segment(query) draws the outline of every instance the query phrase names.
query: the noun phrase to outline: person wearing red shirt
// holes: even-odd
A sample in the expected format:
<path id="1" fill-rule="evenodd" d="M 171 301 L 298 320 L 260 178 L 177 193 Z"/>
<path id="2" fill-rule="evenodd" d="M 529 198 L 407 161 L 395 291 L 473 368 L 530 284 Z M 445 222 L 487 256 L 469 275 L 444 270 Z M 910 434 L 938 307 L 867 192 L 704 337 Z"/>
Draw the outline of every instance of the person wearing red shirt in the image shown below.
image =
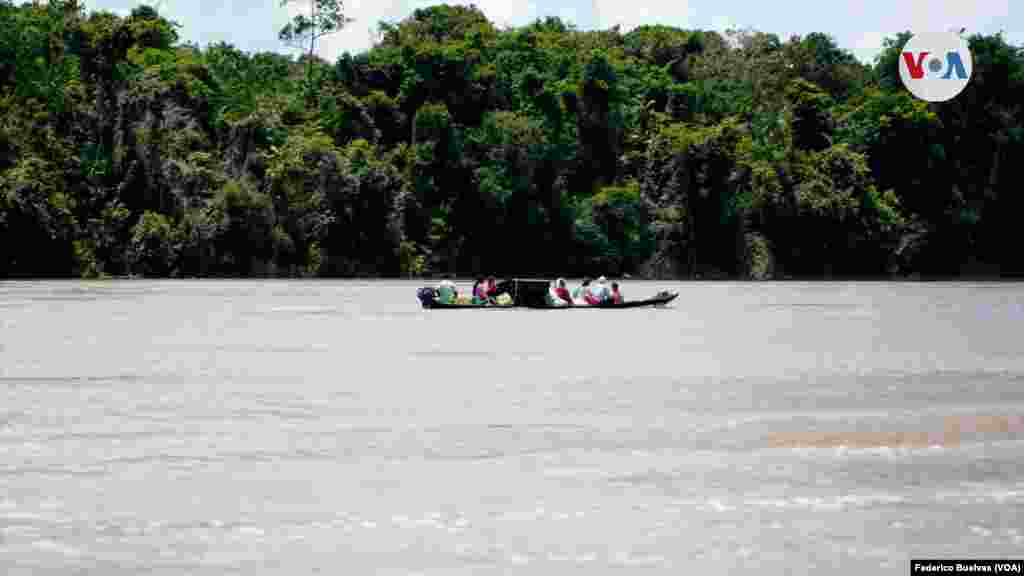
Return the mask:
<path id="1" fill-rule="evenodd" d="M 482 304 L 493 303 L 492 299 L 487 296 L 487 286 L 485 281 L 483 278 L 479 278 L 475 283 L 473 287 L 473 300 L 474 304 Z"/>
<path id="2" fill-rule="evenodd" d="M 600 300 L 593 295 L 591 287 L 592 283 L 589 279 L 584 281 L 582 288 L 582 296 L 587 305 L 596 305 L 600 304 Z"/>
<path id="3" fill-rule="evenodd" d="M 623 296 L 619 290 L 619 286 L 617 282 L 612 282 L 611 286 L 612 290 L 612 299 L 613 303 L 617 304 L 621 304 L 624 300 Z"/>
<path id="4" fill-rule="evenodd" d="M 556 281 L 555 294 L 559 299 L 565 301 L 569 305 L 573 304 L 572 296 L 567 288 L 565 278 L 560 278 Z"/>

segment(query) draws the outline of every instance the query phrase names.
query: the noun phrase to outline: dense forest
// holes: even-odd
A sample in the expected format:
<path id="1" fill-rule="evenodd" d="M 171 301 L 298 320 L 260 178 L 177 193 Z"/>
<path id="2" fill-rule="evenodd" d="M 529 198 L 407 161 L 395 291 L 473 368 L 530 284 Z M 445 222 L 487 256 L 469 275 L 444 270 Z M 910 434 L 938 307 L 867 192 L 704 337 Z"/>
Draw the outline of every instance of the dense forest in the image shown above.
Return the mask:
<path id="1" fill-rule="evenodd" d="M 418 10 L 399 23 L 380 23 L 379 40 L 369 51 L 328 62 L 316 57 L 244 52 L 224 43 L 201 47 L 180 42 L 177 24 L 145 5 L 125 17 L 86 9 L 76 0 L 16 4 L 0 0 L 0 277 L 397 276 L 446 274 L 623 275 L 670 278 L 780 278 L 1013 276 L 1024 273 L 1018 216 L 1024 217 L 1024 124 L 1024 51 L 998 36 L 970 36 L 975 71 L 966 90 L 952 102 L 934 105 L 913 98 L 900 83 L 896 58 L 909 33 L 889 38 L 873 66 L 863 65 L 825 33 L 787 39 L 752 30 L 723 33 L 650 25 L 631 30 L 583 31 L 552 17 L 515 29 L 496 28 L 476 7 L 437 6 Z"/>

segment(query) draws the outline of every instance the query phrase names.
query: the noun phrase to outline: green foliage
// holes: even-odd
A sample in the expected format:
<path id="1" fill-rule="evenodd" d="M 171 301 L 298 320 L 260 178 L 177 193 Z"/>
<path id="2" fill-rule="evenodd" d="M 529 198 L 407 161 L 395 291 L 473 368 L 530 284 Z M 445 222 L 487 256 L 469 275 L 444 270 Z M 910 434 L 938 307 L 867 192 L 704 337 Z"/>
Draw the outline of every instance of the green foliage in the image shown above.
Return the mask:
<path id="1" fill-rule="evenodd" d="M 133 44 L 144 49 L 169 50 L 178 40 L 178 35 L 175 29 L 178 25 L 161 17 L 154 7 L 142 4 L 133 9 L 126 22 Z"/>
<path id="2" fill-rule="evenodd" d="M 801 210 L 816 216 L 825 216 L 831 221 L 842 223 L 849 219 L 857 216 L 862 205 L 863 198 L 871 192 L 873 184 L 865 156 L 852 151 L 846 145 L 837 145 L 821 152 L 801 155 L 794 167 L 799 184 L 795 189 L 798 205 Z"/>
<path id="3" fill-rule="evenodd" d="M 411 277 L 420 275 L 425 272 L 426 258 L 419 251 L 414 243 L 408 242 L 402 242 L 399 251 L 401 275 Z"/>
<path id="4" fill-rule="evenodd" d="M 8 5 L 0 8 L 0 19 L 3 23 L 0 35 L 0 54 L 5 62 L 0 67 L 0 87 L 10 83 L 19 97 L 26 100 L 36 100 L 45 106 L 48 119 L 60 121 L 85 97 L 79 66 L 81 58 L 75 52 L 74 26 L 79 16 L 76 3 L 53 0 L 47 3 L 26 4 L 19 9 Z"/>
<path id="5" fill-rule="evenodd" d="M 876 57 L 875 61 L 874 72 L 881 87 L 886 90 L 899 90 L 902 85 L 899 73 L 899 64 L 902 48 L 913 35 L 910 31 L 900 32 L 896 37 L 889 37 L 883 40 L 883 49 Z"/>
<path id="6" fill-rule="evenodd" d="M 340 152 L 341 185 L 327 190 L 327 198 L 333 218 L 323 245 L 327 248 L 328 257 L 320 272 L 335 275 L 355 275 L 359 274 L 396 275 L 400 273 L 399 258 L 402 235 L 401 216 L 395 213 L 395 205 L 401 194 L 404 183 L 399 171 L 382 160 L 379 149 L 365 140 L 356 139 Z"/>
<path id="7" fill-rule="evenodd" d="M 761 111 L 778 110 L 784 106 L 783 92 L 785 85 L 793 76 L 793 71 L 785 57 L 785 52 L 776 35 L 749 31 L 729 31 L 726 38 L 713 38 L 706 40 L 705 50 L 694 60 L 689 74 L 700 95 L 700 112 L 706 115 L 708 120 L 715 121 L 734 115 L 747 116 Z"/>
<path id="8" fill-rule="evenodd" d="M 909 224 L 909 220 L 902 212 L 902 208 L 898 197 L 891 188 L 881 193 L 875 189 L 869 189 L 867 197 L 867 209 L 873 212 L 877 219 L 877 225 L 885 232 L 896 230 L 898 231 Z"/>
<path id="9" fill-rule="evenodd" d="M 84 215 L 78 239 L 74 242 L 77 264 L 77 274 L 83 277 L 101 277 L 107 274 L 128 272 L 128 251 L 131 234 L 130 226 L 133 214 L 119 200 L 107 198 L 102 194 L 97 194 L 90 199 L 91 206 L 82 211 Z"/>
<path id="10" fill-rule="evenodd" d="M 283 231 L 289 236 L 292 246 L 288 253 L 291 257 L 280 261 L 286 268 L 299 270 L 309 266 L 312 261 L 311 251 L 314 244 L 325 238 L 331 215 L 327 212 L 325 184 L 337 182 L 338 153 L 330 137 L 315 129 L 307 129 L 303 131 L 293 131 L 283 146 L 272 150 L 267 159 L 267 182 L 277 213 L 277 220 Z"/>
<path id="11" fill-rule="evenodd" d="M 673 27 L 661 25 L 643 25 L 634 29 L 623 37 L 626 54 L 660 67 L 679 61 L 690 54 L 697 54 L 704 50 L 703 35 L 699 32 L 689 32 Z"/>
<path id="12" fill-rule="evenodd" d="M 210 223 L 209 240 L 215 250 L 215 262 L 213 266 L 216 273 L 235 276 L 244 276 L 258 274 L 265 270 L 273 255 L 274 240 L 273 236 L 274 218 L 272 201 L 268 196 L 254 189 L 248 182 L 233 180 L 227 182 L 212 200 L 203 217 Z"/>
<path id="13" fill-rule="evenodd" d="M 1024 51 L 997 35 L 969 37 L 975 70 L 961 98 L 937 105 L 917 101 L 900 84 L 897 64 L 906 34 L 888 39 L 873 69 L 862 65 L 825 33 L 787 39 L 752 29 L 720 33 L 644 24 L 623 35 L 618 29 L 583 31 L 555 17 L 518 28 L 499 29 L 475 6 L 422 7 L 397 23 L 383 23 L 374 48 L 329 64 L 316 57 L 316 40 L 349 24 L 340 1 L 306 0 L 281 36 L 300 47 L 305 55 L 251 54 L 223 43 L 202 47 L 180 43 L 178 25 L 146 5 L 123 17 L 100 11 L 87 12 L 74 0 L 52 0 L 16 6 L 0 0 L 0 276 L 141 274 L 150 275 L 415 275 L 433 272 L 561 275 L 661 271 L 682 275 L 763 278 L 791 275 L 882 274 L 895 270 L 956 274 L 961 263 L 988 259 L 994 268 L 1024 274 L 1014 238 L 1024 201 L 1015 188 L 1024 171 L 1017 159 L 1024 148 Z"/>
<path id="14" fill-rule="evenodd" d="M 278 36 L 281 41 L 304 50 L 308 49 L 307 55 L 306 84 L 307 99 L 312 99 L 312 91 L 315 87 L 313 76 L 313 61 L 317 39 L 339 32 L 354 20 L 344 15 L 344 8 L 341 0 L 281 0 L 281 6 L 285 7 L 292 4 L 300 4 L 304 7 L 308 3 L 309 11 L 308 15 L 304 13 L 295 15 L 279 32 Z"/>
<path id="15" fill-rule="evenodd" d="M 833 98 L 842 100 L 859 92 L 868 83 L 870 70 L 858 62 L 852 53 L 837 46 L 832 37 L 821 33 L 812 33 L 802 38 L 796 37 L 786 44 L 784 49 L 792 70 L 799 78 L 814 84 Z"/>
<path id="16" fill-rule="evenodd" d="M 409 18 L 397 25 L 381 23 L 379 27 L 382 37 L 381 47 L 401 46 L 426 42 L 441 44 L 451 41 L 458 41 L 468 38 L 479 43 L 483 37 L 493 36 L 494 28 L 480 9 L 475 6 L 462 6 L 438 5 L 415 10 Z"/>
<path id="17" fill-rule="evenodd" d="M 294 92 L 297 88 L 291 80 L 291 61 L 286 57 L 269 53 L 248 54 L 224 43 L 217 43 L 207 48 L 203 54 L 206 65 L 219 87 L 216 100 L 222 114 L 228 122 L 235 121 L 255 112 L 259 108 L 261 101 L 274 94 L 282 92 L 287 93 Z"/>
<path id="18" fill-rule="evenodd" d="M 412 142 L 416 144 L 443 139 L 448 136 L 451 125 L 451 118 L 447 107 L 441 103 L 431 103 L 423 106 L 416 113 L 413 124 Z"/>
<path id="19" fill-rule="evenodd" d="M 12 168 L 0 174 L 0 271 L 10 275 L 43 275 L 66 274 L 74 267 L 75 255 L 73 244 L 77 225 L 73 213 L 75 207 L 74 198 L 67 195 L 63 180 L 54 165 L 40 158 L 30 157 L 20 161 Z"/>
<path id="20" fill-rule="evenodd" d="M 705 149 L 711 150 L 713 154 L 728 154 L 734 149 L 738 142 L 739 134 L 737 121 L 733 120 L 724 122 L 720 124 L 705 127 L 682 123 L 673 123 L 666 126 L 658 133 L 652 145 L 652 152 L 674 154 L 701 154 L 707 156 L 711 154 L 699 151 Z"/>
<path id="21" fill-rule="evenodd" d="M 872 172 L 880 188 L 892 191 L 904 207 L 917 214 L 934 216 L 945 211 L 951 202 L 950 198 L 936 193 L 941 185 L 940 173 L 948 163 L 945 141 L 937 137 L 943 129 L 942 121 L 927 103 L 914 98 L 906 91 L 892 93 L 876 89 L 868 89 L 860 98 L 852 100 L 848 107 L 839 109 L 840 118 L 836 135 L 838 140 L 847 144 L 853 149 L 867 154 Z"/>
<path id="22" fill-rule="evenodd" d="M 927 102 L 916 99 L 906 91 L 893 93 L 875 89 L 869 89 L 859 98 L 838 109 L 837 136 L 841 141 L 859 149 L 869 149 L 877 145 L 891 133 L 922 131 L 926 134 L 935 132 L 940 126 L 938 116 L 930 108 Z"/>
<path id="23" fill-rule="evenodd" d="M 342 2 L 338 0 L 309 0 L 309 14 L 299 14 L 293 17 L 291 21 L 280 30 L 279 37 L 282 41 L 303 48 L 309 45 L 310 54 L 313 53 L 315 42 L 319 38 L 339 31 L 353 20 L 344 15 Z M 300 0 L 282 0 L 281 7 L 300 2 Z"/>
<path id="24" fill-rule="evenodd" d="M 811 150 L 823 150 L 831 145 L 831 135 L 834 128 L 834 122 L 828 109 L 832 106 L 831 98 L 814 84 L 799 78 L 792 81 L 786 88 L 786 96 L 792 107 L 792 126 L 794 146 L 800 149 Z"/>
<path id="25" fill-rule="evenodd" d="M 755 215 L 766 212 L 770 213 L 785 210 L 787 199 L 785 186 L 774 164 L 763 160 L 754 160 L 747 163 L 748 174 L 741 185 L 739 191 L 734 199 L 734 206 L 738 213 L 748 215 Z"/>
<path id="26" fill-rule="evenodd" d="M 754 280 L 769 280 L 773 277 L 774 271 L 773 253 L 771 244 L 765 236 L 757 233 L 751 233 L 744 236 L 744 267 L 746 271 L 745 277 Z"/>
<path id="27" fill-rule="evenodd" d="M 577 208 L 579 213 L 576 224 L 585 245 L 588 241 L 593 243 L 590 247 L 595 256 L 604 259 L 604 264 L 618 271 L 623 270 L 629 261 L 642 261 L 650 256 L 654 247 L 654 233 L 649 225 L 646 207 L 642 200 L 639 183 L 629 182 L 622 186 L 603 187 L 592 198 L 582 200 Z"/>
<path id="28" fill-rule="evenodd" d="M 685 122 L 692 121 L 696 112 L 699 95 L 699 91 L 695 85 L 691 83 L 682 84 L 674 83 L 669 86 L 667 90 L 668 97 L 666 107 L 666 111 L 676 120 Z"/>
<path id="29" fill-rule="evenodd" d="M 74 225 L 72 211 L 74 207 L 74 200 L 65 193 L 60 175 L 53 165 L 40 158 L 30 157 L 20 162 L 13 168 L 0 175 L 0 209 L 5 213 L 4 220 L 10 223 L 17 215 L 30 220 L 41 234 L 51 240 L 69 239 Z"/>
<path id="30" fill-rule="evenodd" d="M 175 269 L 180 242 L 176 237 L 176 231 L 168 218 L 161 214 L 150 212 L 145 212 L 133 228 L 131 234 L 131 240 L 128 250 L 128 257 L 132 270 L 136 273 L 146 276 L 154 276 L 163 277 L 169 275 Z"/>
<path id="31" fill-rule="evenodd" d="M 345 92 L 330 92 L 320 94 L 320 125 L 325 131 L 333 136 L 335 143 L 344 144 L 356 138 L 368 139 L 377 142 L 380 138 L 380 132 L 376 130 L 373 118 L 360 100 Z"/>

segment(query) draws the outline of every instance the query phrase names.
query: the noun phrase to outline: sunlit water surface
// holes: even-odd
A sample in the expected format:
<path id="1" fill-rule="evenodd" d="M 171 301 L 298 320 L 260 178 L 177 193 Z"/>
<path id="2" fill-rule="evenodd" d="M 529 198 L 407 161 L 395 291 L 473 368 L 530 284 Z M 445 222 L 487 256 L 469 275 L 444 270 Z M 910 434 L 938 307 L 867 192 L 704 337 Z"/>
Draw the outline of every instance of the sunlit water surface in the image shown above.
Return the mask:
<path id="1" fill-rule="evenodd" d="M 7 574 L 586 574 L 728 574 L 755 567 L 762 573 L 906 574 L 911 557 L 1019 557 L 1024 544 L 1024 284 L 755 284 L 626 282 L 625 294 L 638 299 L 668 288 L 682 295 L 666 309 L 530 311 L 423 311 L 414 298 L 416 282 L 194 282 L 0 283 L 0 572 Z"/>

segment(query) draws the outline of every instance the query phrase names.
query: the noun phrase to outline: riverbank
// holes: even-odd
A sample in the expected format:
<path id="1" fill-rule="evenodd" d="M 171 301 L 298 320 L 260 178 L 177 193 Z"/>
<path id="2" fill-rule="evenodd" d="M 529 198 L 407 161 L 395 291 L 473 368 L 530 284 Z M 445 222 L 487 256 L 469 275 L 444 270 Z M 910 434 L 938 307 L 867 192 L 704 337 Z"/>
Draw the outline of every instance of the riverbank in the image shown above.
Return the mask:
<path id="1" fill-rule="evenodd" d="M 657 283 L 672 282 L 695 283 L 734 283 L 755 284 L 820 283 L 1011 283 L 1024 282 L 1024 276 L 984 276 L 980 275 L 944 276 L 909 275 L 885 277 L 792 277 L 760 279 L 725 277 L 675 277 L 607 276 L 611 280 L 632 283 Z M 439 275 L 435 276 L 399 277 L 371 276 L 357 277 L 317 277 L 249 276 L 160 277 L 130 276 L 108 276 L 89 278 L 67 277 L 22 277 L 0 278 L 0 283 L 35 282 L 96 282 L 100 283 L 134 281 L 142 282 L 157 281 L 240 281 L 283 282 L 293 281 L 312 282 L 333 282 L 344 281 L 367 282 L 386 282 L 401 281 L 420 282 L 424 285 L 432 285 L 444 280 L 450 280 L 458 284 L 475 282 L 476 277 Z M 547 280 L 552 281 L 557 277 L 522 275 L 498 276 L 499 279 L 514 278 Z M 568 283 L 582 283 L 583 277 L 564 276 Z"/>

